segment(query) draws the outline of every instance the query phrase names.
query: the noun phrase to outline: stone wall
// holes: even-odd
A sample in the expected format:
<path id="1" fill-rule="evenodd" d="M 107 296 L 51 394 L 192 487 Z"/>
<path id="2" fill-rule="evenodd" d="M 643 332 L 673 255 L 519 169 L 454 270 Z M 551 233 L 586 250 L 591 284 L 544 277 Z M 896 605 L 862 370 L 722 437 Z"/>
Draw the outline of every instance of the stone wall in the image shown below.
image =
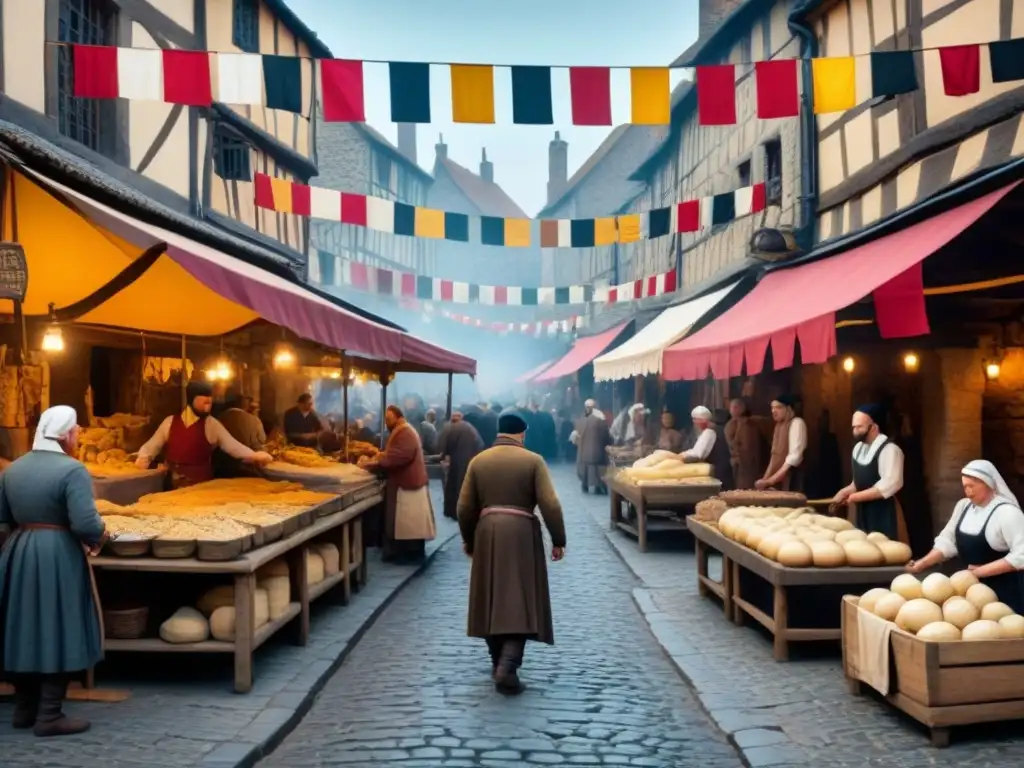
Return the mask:
<path id="1" fill-rule="evenodd" d="M 983 403 L 982 444 L 982 456 L 995 464 L 1017 498 L 1024 498 L 1024 348 L 1013 348 L 1008 351 L 1002 362 L 999 380 L 986 382 Z"/>

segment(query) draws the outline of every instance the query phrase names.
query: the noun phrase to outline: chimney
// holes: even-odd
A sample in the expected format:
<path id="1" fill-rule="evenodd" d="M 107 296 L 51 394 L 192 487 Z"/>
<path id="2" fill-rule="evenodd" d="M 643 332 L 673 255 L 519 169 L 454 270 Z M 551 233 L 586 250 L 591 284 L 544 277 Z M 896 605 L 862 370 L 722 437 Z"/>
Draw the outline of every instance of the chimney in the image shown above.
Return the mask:
<path id="1" fill-rule="evenodd" d="M 717 27 L 741 5 L 746 0 L 699 0 L 699 39 L 703 40 L 715 31 Z"/>
<path id="2" fill-rule="evenodd" d="M 556 130 L 554 138 L 549 145 L 549 177 L 547 189 L 547 205 L 552 204 L 562 196 L 567 188 L 568 174 L 568 164 L 567 160 L 568 144 L 560 138 L 560 132 Z"/>
<path id="3" fill-rule="evenodd" d="M 482 179 L 493 184 L 494 178 L 494 170 L 493 163 L 487 160 L 486 148 L 483 148 L 479 174 Z"/>
<path id="4" fill-rule="evenodd" d="M 435 154 L 437 160 L 447 159 L 447 146 L 443 140 L 443 134 L 439 134 L 439 139 L 437 144 L 435 144 Z"/>
<path id="5" fill-rule="evenodd" d="M 399 151 L 413 163 L 417 163 L 417 148 L 416 123 L 399 123 L 397 126 L 397 144 Z"/>

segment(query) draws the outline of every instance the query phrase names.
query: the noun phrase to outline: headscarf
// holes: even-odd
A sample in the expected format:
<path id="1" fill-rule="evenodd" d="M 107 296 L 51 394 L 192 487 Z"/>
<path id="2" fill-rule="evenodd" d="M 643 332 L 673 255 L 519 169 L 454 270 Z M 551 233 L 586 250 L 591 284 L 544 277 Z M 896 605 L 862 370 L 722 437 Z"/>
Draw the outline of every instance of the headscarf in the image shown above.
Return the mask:
<path id="1" fill-rule="evenodd" d="M 50 408 L 43 412 L 36 430 L 33 442 L 32 450 L 46 451 L 58 453 L 65 453 L 58 441 L 65 439 L 68 435 L 77 425 L 77 413 L 73 407 L 62 405 L 58 405 Z"/>
<path id="2" fill-rule="evenodd" d="M 691 410 L 691 419 L 702 419 L 710 422 L 713 418 L 712 412 L 707 407 L 700 405 Z"/>
<path id="3" fill-rule="evenodd" d="M 1020 506 L 1016 497 L 1009 489 L 1000 473 L 990 461 L 984 460 L 973 460 L 962 469 L 961 474 L 982 481 L 995 492 L 997 496 L 1018 507 Z"/>
<path id="4" fill-rule="evenodd" d="M 636 426 L 634 420 L 634 416 L 638 413 L 646 413 L 647 411 L 643 403 L 636 403 L 628 409 L 627 419 L 624 432 L 624 437 L 625 441 L 632 441 L 643 436 L 636 434 Z"/>

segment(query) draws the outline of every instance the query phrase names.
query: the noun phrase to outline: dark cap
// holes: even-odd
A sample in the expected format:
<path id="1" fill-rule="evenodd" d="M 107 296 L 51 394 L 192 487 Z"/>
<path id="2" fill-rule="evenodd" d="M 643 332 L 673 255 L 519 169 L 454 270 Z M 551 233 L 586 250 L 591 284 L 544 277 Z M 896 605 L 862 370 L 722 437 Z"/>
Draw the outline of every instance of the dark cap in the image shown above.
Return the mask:
<path id="1" fill-rule="evenodd" d="M 213 397 L 213 389 L 210 383 L 203 381 L 192 381 L 187 384 L 186 391 L 187 402 L 191 404 L 196 397 Z"/>
<path id="2" fill-rule="evenodd" d="M 797 402 L 797 398 L 790 394 L 782 394 L 775 397 L 772 402 L 777 402 L 788 407 L 794 407 Z"/>
<path id="3" fill-rule="evenodd" d="M 527 422 L 518 414 L 514 412 L 508 411 L 501 414 L 498 420 L 498 429 L 499 433 L 513 435 L 517 435 L 525 433 L 527 429 Z"/>
<path id="4" fill-rule="evenodd" d="M 864 404 L 857 407 L 856 411 L 866 415 L 875 423 L 880 425 L 884 419 L 884 410 L 880 404 Z"/>

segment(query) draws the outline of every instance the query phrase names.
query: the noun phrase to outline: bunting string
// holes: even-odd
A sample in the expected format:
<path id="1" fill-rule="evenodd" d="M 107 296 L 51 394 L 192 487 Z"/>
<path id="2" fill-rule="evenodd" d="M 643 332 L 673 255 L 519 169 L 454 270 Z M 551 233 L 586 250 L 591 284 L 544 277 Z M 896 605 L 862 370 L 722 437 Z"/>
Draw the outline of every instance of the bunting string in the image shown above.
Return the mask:
<path id="1" fill-rule="evenodd" d="M 575 285 L 560 287 L 529 287 L 484 285 L 438 278 L 373 266 L 339 257 L 320 250 L 319 256 L 340 259 L 340 269 L 337 273 L 340 285 L 364 292 L 405 300 L 414 299 L 439 303 L 476 304 L 498 306 L 534 306 L 587 304 L 591 302 L 613 304 L 668 294 L 677 291 L 677 274 L 675 269 L 614 286 Z"/>
<path id="2" fill-rule="evenodd" d="M 545 336 L 552 337 L 572 333 L 585 326 L 584 317 L 577 315 L 561 320 L 546 320 L 523 323 L 492 321 L 488 321 L 461 314 L 453 313 L 442 309 L 439 314 L 446 319 L 465 325 L 501 334 L 519 333 L 539 338 Z M 429 315 L 432 311 L 431 305 L 427 304 L 424 308 Z"/>
<path id="3" fill-rule="evenodd" d="M 528 247 L 538 242 L 541 248 L 585 248 L 657 238 L 679 233 L 695 233 L 764 211 L 766 205 L 766 187 L 763 182 L 729 192 L 687 201 L 641 213 L 584 219 L 526 219 L 483 216 L 479 217 L 410 205 L 381 198 L 310 186 L 256 172 L 254 179 L 255 203 L 258 208 L 364 227 L 387 233 L 420 237 L 507 247 Z"/>
<path id="4" fill-rule="evenodd" d="M 671 121 L 670 67 L 566 67 L 326 59 L 315 59 L 313 70 L 324 119 L 329 122 L 366 122 L 365 64 L 387 66 L 391 121 L 399 123 L 428 123 L 440 115 L 431 92 L 431 67 L 447 67 L 451 86 L 451 105 L 442 105 L 454 123 L 492 124 L 496 122 L 495 92 L 511 93 L 511 123 L 526 125 L 554 125 L 556 104 L 569 103 L 573 125 L 611 127 L 615 118 L 613 104 L 629 103 L 628 124 L 663 125 Z M 53 43 L 73 48 L 74 96 L 85 98 L 124 98 L 208 107 L 212 102 L 265 107 L 299 113 L 303 110 L 302 58 L 280 55 L 130 48 Z M 810 90 L 816 115 L 844 111 L 867 99 L 904 94 L 919 89 L 917 57 L 934 54 L 939 57 L 945 95 L 966 97 L 981 90 L 984 58 L 992 84 L 1024 81 L 1024 37 L 984 43 L 811 59 Z M 757 117 L 766 120 L 799 115 L 800 69 L 795 58 L 694 67 L 700 125 L 736 124 L 736 67 L 754 66 Z M 613 71 L 628 70 L 628 78 L 611 77 Z M 501 89 L 495 88 L 498 76 L 503 80 Z"/>

